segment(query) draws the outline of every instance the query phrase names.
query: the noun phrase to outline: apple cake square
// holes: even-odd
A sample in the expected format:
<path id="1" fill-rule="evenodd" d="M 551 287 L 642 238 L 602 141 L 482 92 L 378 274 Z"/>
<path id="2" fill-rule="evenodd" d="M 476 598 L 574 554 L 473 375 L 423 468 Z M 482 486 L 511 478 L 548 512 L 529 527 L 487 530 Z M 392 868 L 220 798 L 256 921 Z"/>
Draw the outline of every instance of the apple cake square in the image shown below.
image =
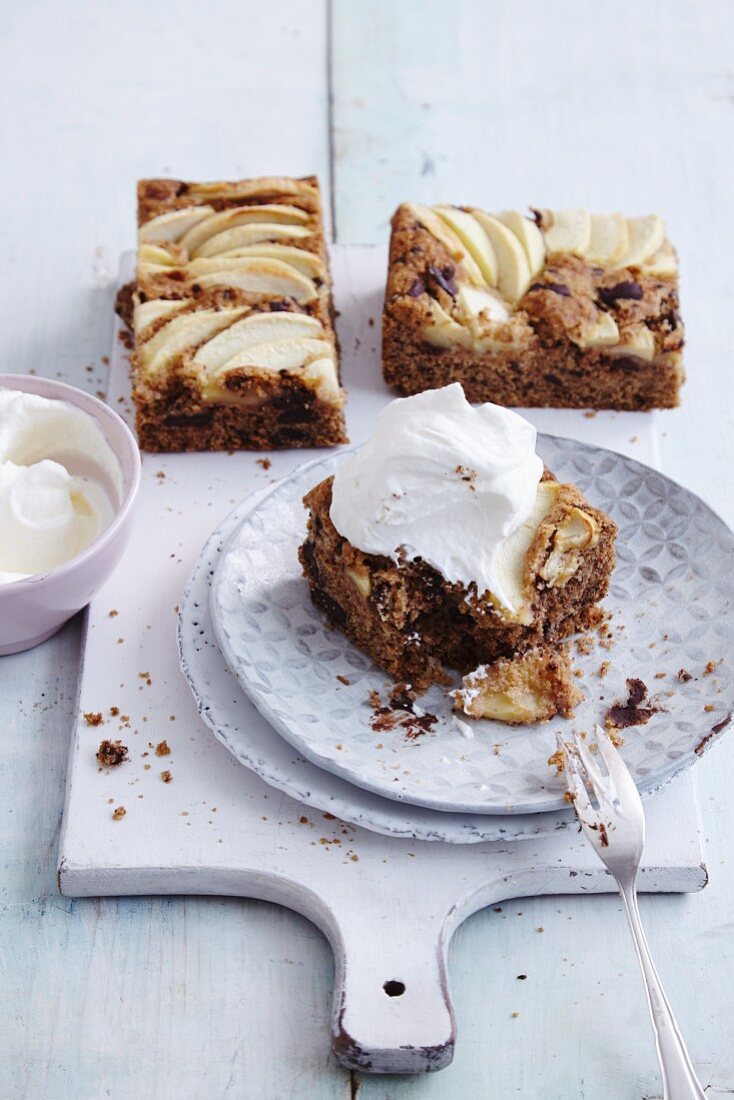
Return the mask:
<path id="1" fill-rule="evenodd" d="M 133 388 L 140 445 L 150 451 L 263 449 L 336 445 L 346 440 L 329 269 L 317 178 L 264 178 L 234 182 L 190 183 L 168 179 L 145 179 L 138 184 L 138 255 L 135 287 L 129 304 L 134 335 Z"/>
<path id="2" fill-rule="evenodd" d="M 660 216 L 595 215 L 584 209 L 534 210 L 531 217 L 514 210 L 491 214 L 474 207 L 402 205 L 393 217 L 383 323 L 382 363 L 385 380 L 405 395 L 461 381 L 469 400 L 512 406 L 644 410 L 677 406 L 684 377 L 682 354 L 684 331 L 679 311 L 677 258 Z"/>

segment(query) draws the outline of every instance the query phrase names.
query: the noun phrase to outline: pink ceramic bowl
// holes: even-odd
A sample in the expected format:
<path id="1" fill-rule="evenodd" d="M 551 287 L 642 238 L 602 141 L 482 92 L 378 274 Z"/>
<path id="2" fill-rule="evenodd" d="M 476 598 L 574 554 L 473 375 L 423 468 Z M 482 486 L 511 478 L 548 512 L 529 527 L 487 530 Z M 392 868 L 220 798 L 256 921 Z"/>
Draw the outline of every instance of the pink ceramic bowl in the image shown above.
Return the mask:
<path id="1" fill-rule="evenodd" d="M 72 616 L 85 606 L 114 569 L 124 552 L 131 531 L 134 503 L 139 489 L 141 465 L 140 454 L 135 438 L 119 416 L 100 400 L 80 390 L 60 382 L 35 376 L 0 375 L 0 388 L 17 390 L 51 399 L 62 399 L 94 417 L 120 463 L 122 474 L 121 498 L 111 525 L 80 554 L 47 572 L 8 584 L 0 584 L 0 656 L 29 649 L 50 637 Z"/>

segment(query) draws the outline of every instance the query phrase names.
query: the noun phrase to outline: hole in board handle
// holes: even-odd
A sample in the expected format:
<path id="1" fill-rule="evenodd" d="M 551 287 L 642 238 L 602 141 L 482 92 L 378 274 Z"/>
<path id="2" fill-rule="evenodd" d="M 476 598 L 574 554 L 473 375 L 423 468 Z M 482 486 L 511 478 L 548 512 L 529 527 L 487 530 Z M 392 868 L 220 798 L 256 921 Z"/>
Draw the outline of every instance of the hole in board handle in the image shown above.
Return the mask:
<path id="1" fill-rule="evenodd" d="M 403 995 L 406 987 L 403 982 L 395 980 L 388 980 L 383 985 L 383 989 L 386 994 L 391 997 L 397 997 Z"/>

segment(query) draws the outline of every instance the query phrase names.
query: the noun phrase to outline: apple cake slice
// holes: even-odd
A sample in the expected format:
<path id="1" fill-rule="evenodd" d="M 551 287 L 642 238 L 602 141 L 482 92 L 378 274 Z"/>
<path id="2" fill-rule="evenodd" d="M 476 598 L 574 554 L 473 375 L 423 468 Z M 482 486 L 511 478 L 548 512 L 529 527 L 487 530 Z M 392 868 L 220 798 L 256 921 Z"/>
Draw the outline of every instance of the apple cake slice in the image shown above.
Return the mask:
<path id="1" fill-rule="evenodd" d="M 527 724 L 548 720 L 559 714 L 564 717 L 572 717 L 574 707 L 582 701 L 583 695 L 576 682 L 565 649 L 541 645 L 509 658 L 503 657 L 489 665 L 482 665 L 464 677 L 462 687 L 453 692 L 454 709 L 471 718 L 492 720 L 514 725 Z"/>
<path id="2" fill-rule="evenodd" d="M 345 441 L 344 394 L 340 385 L 330 280 L 317 179 L 266 178 L 227 183 L 189 183 L 164 179 L 142 180 L 138 186 L 138 259 L 131 320 L 134 334 L 133 387 L 140 446 L 151 451 L 331 446 Z"/>
<path id="3" fill-rule="evenodd" d="M 444 665 L 463 673 L 561 639 L 598 623 L 603 615 L 597 604 L 605 596 L 614 562 L 615 524 L 607 515 L 590 505 L 574 485 L 558 483 L 535 453 L 535 428 L 514 412 L 488 404 L 472 409 L 458 384 L 393 402 L 379 414 L 374 436 L 304 498 L 309 514 L 307 536 L 298 554 L 315 604 L 388 674 L 420 691 L 445 677 Z"/>
<path id="4" fill-rule="evenodd" d="M 474 207 L 402 205 L 393 217 L 383 323 L 382 361 L 385 380 L 406 395 L 460 381 L 471 401 L 490 401 L 508 406 L 579 407 L 643 410 L 676 406 L 684 377 L 682 354 L 684 331 L 679 312 L 677 257 L 659 216 L 625 218 L 621 214 L 595 215 L 584 209 L 534 211 L 531 218 L 513 210 L 492 215 Z"/>

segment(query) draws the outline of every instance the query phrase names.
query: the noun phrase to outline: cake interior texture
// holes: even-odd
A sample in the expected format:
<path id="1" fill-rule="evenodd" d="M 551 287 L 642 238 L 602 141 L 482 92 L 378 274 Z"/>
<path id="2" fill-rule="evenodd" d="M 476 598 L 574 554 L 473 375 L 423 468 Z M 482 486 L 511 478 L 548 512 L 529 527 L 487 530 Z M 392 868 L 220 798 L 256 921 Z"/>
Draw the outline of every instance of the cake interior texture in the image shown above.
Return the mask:
<path id="1" fill-rule="evenodd" d="M 405 396 L 460 381 L 470 401 L 521 407 L 564 407 L 644 410 L 677 406 L 684 375 L 682 356 L 684 331 L 679 309 L 677 257 L 660 217 L 625 218 L 620 215 L 594 215 L 585 210 L 535 211 L 532 218 L 512 210 L 493 215 L 474 207 L 426 206 L 402 204 L 393 217 L 383 321 L 382 363 L 385 380 Z"/>
<path id="2" fill-rule="evenodd" d="M 298 554 L 316 606 L 385 672 L 422 692 L 433 682 L 446 682 L 446 667 L 466 674 L 478 667 L 545 644 L 553 645 L 574 632 L 593 628 L 603 618 L 598 604 L 607 591 L 614 560 L 615 523 L 604 513 L 590 506 L 575 486 L 558 483 L 547 470 L 538 488 L 537 522 L 529 530 L 516 569 L 516 586 L 522 597 L 512 615 L 495 603 L 489 593 L 478 594 L 475 588 L 448 582 L 442 574 L 422 560 L 400 560 L 364 553 L 339 534 L 331 519 L 332 478 L 325 479 L 308 493 L 304 502 L 309 513 L 307 536 Z"/>
<path id="3" fill-rule="evenodd" d="M 165 179 L 142 180 L 138 187 L 138 259 L 135 288 L 121 303 L 134 331 L 133 386 L 139 440 L 144 449 L 156 451 L 255 449 L 334 445 L 346 441 L 329 269 L 317 178 L 296 179 L 270 177 L 236 182 L 194 183 Z"/>

